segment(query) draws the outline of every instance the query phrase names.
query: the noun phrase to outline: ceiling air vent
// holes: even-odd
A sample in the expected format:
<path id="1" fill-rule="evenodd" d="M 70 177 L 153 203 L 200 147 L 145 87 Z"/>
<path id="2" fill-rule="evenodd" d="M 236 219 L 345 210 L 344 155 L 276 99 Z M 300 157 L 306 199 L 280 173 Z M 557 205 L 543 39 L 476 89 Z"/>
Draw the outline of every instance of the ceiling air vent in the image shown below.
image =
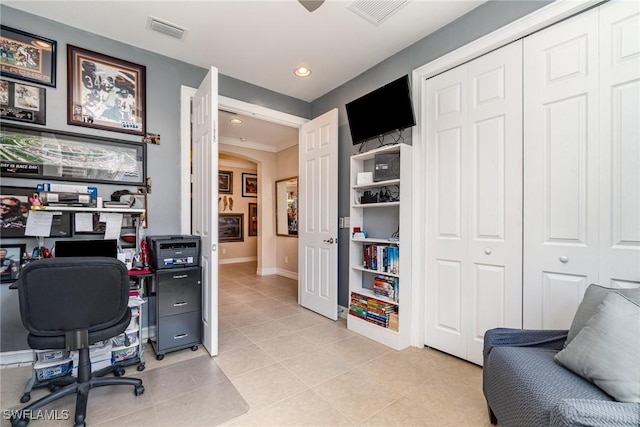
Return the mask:
<path id="1" fill-rule="evenodd" d="M 149 15 L 147 23 L 147 29 L 161 33 L 166 35 L 183 41 L 188 30 L 175 24 L 170 23 L 151 16 Z"/>
<path id="2" fill-rule="evenodd" d="M 380 24 L 395 12 L 402 6 L 407 3 L 407 0 L 359 0 L 353 2 L 348 8 L 376 26 Z"/>

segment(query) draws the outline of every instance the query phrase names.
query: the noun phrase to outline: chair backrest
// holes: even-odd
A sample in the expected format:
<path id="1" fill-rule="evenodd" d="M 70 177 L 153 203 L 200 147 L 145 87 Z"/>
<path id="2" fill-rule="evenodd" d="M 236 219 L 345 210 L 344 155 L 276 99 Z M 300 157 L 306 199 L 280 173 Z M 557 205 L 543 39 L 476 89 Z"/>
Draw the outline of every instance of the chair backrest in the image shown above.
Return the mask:
<path id="1" fill-rule="evenodd" d="M 20 310 L 23 325 L 32 334 L 40 336 L 57 336 L 69 331 L 85 330 L 92 331 L 105 329 L 117 323 L 126 315 L 128 309 L 129 283 L 127 269 L 120 260 L 104 257 L 71 257 L 45 259 L 31 262 L 22 269 L 18 283 Z"/>

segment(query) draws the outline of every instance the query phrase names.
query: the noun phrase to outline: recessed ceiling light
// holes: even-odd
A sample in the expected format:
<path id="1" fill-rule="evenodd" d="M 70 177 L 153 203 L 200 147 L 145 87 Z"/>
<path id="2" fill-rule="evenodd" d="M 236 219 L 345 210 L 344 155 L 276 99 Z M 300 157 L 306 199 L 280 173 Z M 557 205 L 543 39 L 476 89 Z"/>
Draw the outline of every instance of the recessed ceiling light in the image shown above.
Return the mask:
<path id="1" fill-rule="evenodd" d="M 303 66 L 299 67 L 294 70 L 294 74 L 299 77 L 306 77 L 310 75 L 311 74 L 311 70 Z"/>
<path id="2" fill-rule="evenodd" d="M 235 117 L 231 119 L 230 118 L 230 123 L 234 124 L 238 125 L 236 124 L 241 124 L 242 122 L 242 120 L 236 117 Z"/>

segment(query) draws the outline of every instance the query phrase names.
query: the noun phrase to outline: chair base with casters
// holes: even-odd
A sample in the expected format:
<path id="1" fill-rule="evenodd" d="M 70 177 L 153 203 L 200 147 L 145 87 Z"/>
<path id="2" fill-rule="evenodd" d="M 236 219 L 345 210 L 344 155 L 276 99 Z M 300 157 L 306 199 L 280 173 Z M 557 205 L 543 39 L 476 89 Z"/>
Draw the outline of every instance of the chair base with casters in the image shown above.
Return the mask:
<path id="1" fill-rule="evenodd" d="M 87 403 L 90 389 L 103 386 L 120 385 L 129 385 L 134 387 L 134 394 L 138 396 L 144 393 L 144 387 L 141 379 L 133 378 L 111 377 L 106 378 L 102 377 L 98 377 L 113 371 L 116 375 L 121 375 L 123 367 L 115 365 L 96 372 L 92 374 L 91 369 L 91 363 L 89 355 L 89 348 L 87 344 L 85 347 L 79 349 L 78 377 L 62 377 L 69 381 L 73 381 L 72 383 L 65 385 L 40 399 L 21 409 L 22 417 L 14 416 L 11 420 L 12 427 L 22 427 L 28 425 L 29 419 L 23 415 L 32 413 L 37 410 L 54 401 L 71 394 L 77 394 L 75 416 L 75 426 L 80 427 L 85 425 Z"/>

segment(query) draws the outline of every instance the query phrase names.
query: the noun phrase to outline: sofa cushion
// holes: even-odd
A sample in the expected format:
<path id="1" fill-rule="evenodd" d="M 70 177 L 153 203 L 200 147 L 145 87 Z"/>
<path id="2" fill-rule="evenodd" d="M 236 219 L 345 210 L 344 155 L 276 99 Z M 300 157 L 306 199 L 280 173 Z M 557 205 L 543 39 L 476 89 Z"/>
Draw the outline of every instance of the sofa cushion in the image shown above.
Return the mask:
<path id="1" fill-rule="evenodd" d="M 501 425 L 522 427 L 526 426 L 537 427 L 550 424 L 550 412 L 562 398 L 586 399 L 612 401 L 614 399 L 594 385 L 554 362 L 555 350 L 544 348 L 510 347 L 494 347 L 486 359 L 483 369 L 483 389 L 489 405 L 498 419 Z"/>
<path id="2" fill-rule="evenodd" d="M 637 365 L 640 360 L 640 305 L 616 292 L 609 292 L 599 306 L 597 311 L 569 344 L 555 356 L 555 360 L 578 375 L 593 383 L 619 401 L 640 403 L 640 370 Z"/>
<path id="3" fill-rule="evenodd" d="M 586 324 L 589 319 L 596 313 L 600 304 L 609 293 L 613 292 L 617 292 L 634 301 L 640 305 L 640 288 L 625 289 L 613 288 L 609 288 L 594 284 L 591 284 L 587 289 L 580 304 L 579 305 L 569 330 L 567 339 L 564 346 L 566 347 L 575 337 Z"/>
<path id="4" fill-rule="evenodd" d="M 551 412 L 550 427 L 557 427 L 636 427 L 640 426 L 640 404 L 635 404 L 583 399 L 563 399 Z"/>

